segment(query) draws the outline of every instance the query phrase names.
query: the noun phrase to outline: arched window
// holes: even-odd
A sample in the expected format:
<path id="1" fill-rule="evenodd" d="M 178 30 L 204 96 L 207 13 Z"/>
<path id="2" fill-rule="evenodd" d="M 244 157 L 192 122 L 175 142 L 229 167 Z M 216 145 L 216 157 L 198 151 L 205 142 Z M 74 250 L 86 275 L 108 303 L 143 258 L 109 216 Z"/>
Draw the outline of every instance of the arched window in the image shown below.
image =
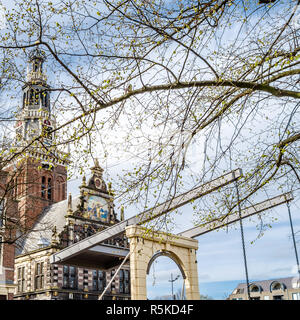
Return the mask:
<path id="1" fill-rule="evenodd" d="M 23 95 L 23 109 L 25 107 L 26 103 L 26 92 L 24 92 Z"/>
<path id="2" fill-rule="evenodd" d="M 44 199 L 45 198 L 46 184 L 46 177 L 44 176 L 42 178 L 41 191 L 41 195 Z"/>
<path id="3" fill-rule="evenodd" d="M 286 286 L 285 287 L 284 283 L 282 283 L 275 281 L 277 282 L 273 282 L 270 287 L 270 291 L 283 290 L 285 290 Z"/>
<path id="4" fill-rule="evenodd" d="M 34 104 L 39 104 L 40 94 L 40 89 L 39 91 L 38 89 L 34 91 Z"/>
<path id="5" fill-rule="evenodd" d="M 281 284 L 279 283 L 277 283 L 273 285 L 272 290 L 280 290 L 281 288 Z"/>
<path id="6" fill-rule="evenodd" d="M 40 91 L 39 94 L 39 101 L 40 101 L 42 106 L 44 106 L 44 92 Z"/>
<path id="7" fill-rule="evenodd" d="M 44 99 L 45 103 L 44 104 L 47 109 L 50 109 L 50 103 L 49 96 L 48 92 L 45 92 L 44 95 Z"/>
<path id="8" fill-rule="evenodd" d="M 258 286 L 254 284 L 250 287 L 250 291 L 253 292 L 260 292 L 260 290 L 259 286 Z"/>
<path id="9" fill-rule="evenodd" d="M 62 185 L 62 200 L 66 199 L 65 198 L 65 183 L 63 180 Z"/>
<path id="10" fill-rule="evenodd" d="M 60 199 L 61 189 L 61 183 L 59 179 L 57 181 L 57 197 L 56 195 L 57 201 L 58 201 L 62 200 Z"/>
<path id="11" fill-rule="evenodd" d="M 30 89 L 29 94 L 29 104 L 33 104 L 35 102 L 33 101 L 34 99 L 33 89 Z"/>
<path id="12" fill-rule="evenodd" d="M 37 61 L 34 61 L 33 64 L 33 72 L 38 72 L 38 69 L 39 65 Z"/>
<path id="13" fill-rule="evenodd" d="M 56 192 L 55 190 L 56 195 L 55 197 L 57 201 L 65 200 L 65 182 L 63 178 L 64 177 L 59 176 L 56 180 L 56 187 L 55 185 L 56 190 Z"/>
<path id="14" fill-rule="evenodd" d="M 50 200 L 52 200 L 52 179 L 50 178 L 48 178 L 47 193 L 47 198 Z"/>

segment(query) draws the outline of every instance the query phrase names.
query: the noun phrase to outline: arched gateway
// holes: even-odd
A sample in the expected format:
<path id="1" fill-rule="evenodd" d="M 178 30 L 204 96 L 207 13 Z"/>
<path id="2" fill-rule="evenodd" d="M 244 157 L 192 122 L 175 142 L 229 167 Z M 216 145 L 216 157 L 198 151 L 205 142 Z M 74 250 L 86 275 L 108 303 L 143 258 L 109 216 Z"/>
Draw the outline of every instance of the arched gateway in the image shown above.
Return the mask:
<path id="1" fill-rule="evenodd" d="M 198 276 L 196 256 L 196 251 L 198 248 L 198 241 L 193 239 L 181 236 L 166 234 L 168 233 L 150 231 L 142 227 L 135 225 L 126 227 L 126 235 L 130 242 L 130 261 L 131 283 L 131 300 L 147 300 L 146 283 L 146 276 L 153 261 L 160 255 L 168 256 L 175 261 L 182 273 L 184 280 L 186 292 L 186 298 L 189 300 L 199 300 Z"/>

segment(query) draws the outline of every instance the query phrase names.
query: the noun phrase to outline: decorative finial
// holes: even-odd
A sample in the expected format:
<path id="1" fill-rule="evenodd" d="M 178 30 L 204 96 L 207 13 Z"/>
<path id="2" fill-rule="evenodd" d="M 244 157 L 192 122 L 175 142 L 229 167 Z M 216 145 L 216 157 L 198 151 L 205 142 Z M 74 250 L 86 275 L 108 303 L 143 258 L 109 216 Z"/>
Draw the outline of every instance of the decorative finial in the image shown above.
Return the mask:
<path id="1" fill-rule="evenodd" d="M 72 208 L 72 195 L 73 194 L 69 193 L 68 200 L 68 216 L 70 213 L 71 215 L 73 211 Z"/>
<path id="2" fill-rule="evenodd" d="M 122 205 L 121 207 L 120 220 L 122 221 L 126 220 L 124 218 L 124 208 Z"/>
<path id="3" fill-rule="evenodd" d="M 97 174 L 99 178 L 102 178 L 102 174 L 104 170 L 103 170 L 99 164 L 98 158 L 95 158 L 94 161 L 94 167 L 91 168 L 91 170 L 92 172 Z"/>
<path id="4" fill-rule="evenodd" d="M 83 176 L 82 181 L 82 186 L 86 186 L 86 178 L 87 177 Z"/>
<path id="5" fill-rule="evenodd" d="M 52 230 L 52 232 L 51 245 L 57 245 L 58 243 L 57 237 L 57 233 L 56 226 L 54 226 Z"/>
<path id="6" fill-rule="evenodd" d="M 110 182 L 108 182 L 108 192 L 110 196 L 114 196 L 114 193 L 112 187 L 112 183 Z"/>
<path id="7" fill-rule="evenodd" d="M 98 159 L 99 158 L 95 158 L 94 165 L 95 163 L 95 167 L 100 167 Z"/>

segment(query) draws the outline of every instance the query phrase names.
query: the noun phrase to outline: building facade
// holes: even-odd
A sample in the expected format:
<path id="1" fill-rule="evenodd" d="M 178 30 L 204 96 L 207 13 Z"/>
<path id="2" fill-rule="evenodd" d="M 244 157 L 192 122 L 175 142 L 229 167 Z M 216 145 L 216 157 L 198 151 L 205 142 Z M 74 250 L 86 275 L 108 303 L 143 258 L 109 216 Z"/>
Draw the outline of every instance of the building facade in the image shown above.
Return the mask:
<path id="1" fill-rule="evenodd" d="M 16 156 L 0 171 L 0 200 L 3 193 L 3 199 L 0 203 L 0 210 L 5 202 L 5 215 L 0 215 L 7 222 L 0 224 L 0 231 L 3 235 L 9 231 L 8 215 L 15 216 L 14 238 L 19 240 L 13 243 L 3 241 L 0 232 L 0 271 L 6 269 L 5 280 L 1 280 L 0 273 L 0 298 L 9 299 L 18 299 L 96 299 L 114 274 L 115 270 L 91 270 L 73 266 L 51 265 L 48 257 L 53 253 L 118 222 L 113 203 L 113 196 L 104 181 L 102 175 L 103 171 L 98 162 L 91 168 L 92 176 L 87 183 L 84 177 L 80 190 L 80 195 L 73 198 L 70 194 L 67 200 L 67 169 L 69 162 L 69 154 L 63 150 L 59 150 L 56 146 L 56 138 L 53 131 L 56 127 L 56 121 L 51 111 L 50 98 L 51 87 L 47 84 L 47 79 L 44 68 L 45 56 L 43 52 L 37 48 L 31 52 L 29 56 L 26 81 L 22 89 L 22 105 L 17 116 L 15 129 L 16 133 L 15 144 Z M 105 299 L 130 299 L 129 266 L 125 265 L 115 278 L 106 294 Z M 127 239 L 123 238 L 110 239 L 108 245 L 115 246 L 128 246 Z M 12 185 L 9 195 L 6 191 L 8 185 Z"/>
<path id="2" fill-rule="evenodd" d="M 73 198 L 70 194 L 68 199 L 46 207 L 38 219 L 33 228 L 26 237 L 19 255 L 15 259 L 15 282 L 17 286 L 14 299 L 42 299 L 53 300 L 76 299 L 81 300 L 86 299 L 97 300 L 115 273 L 117 269 L 100 270 L 80 268 L 73 266 L 50 264 L 49 259 L 50 255 L 118 222 L 113 205 L 113 198 L 102 177 L 102 170 L 97 161 L 92 170 L 92 175 L 87 184 L 84 178 L 80 190 L 80 195 Z M 104 299 L 130 299 L 130 280 L 129 267 L 127 263 L 119 272 L 104 295 Z M 112 248 L 129 246 L 125 235 L 109 240 L 106 244 Z"/>
<path id="3" fill-rule="evenodd" d="M 250 284 L 249 288 L 251 300 L 300 300 L 300 282 L 298 277 L 289 277 L 287 278 L 282 278 L 278 279 L 270 280 L 257 281 Z M 229 297 L 229 300 L 249 300 L 247 290 L 247 284 L 242 283 L 237 286 Z"/>

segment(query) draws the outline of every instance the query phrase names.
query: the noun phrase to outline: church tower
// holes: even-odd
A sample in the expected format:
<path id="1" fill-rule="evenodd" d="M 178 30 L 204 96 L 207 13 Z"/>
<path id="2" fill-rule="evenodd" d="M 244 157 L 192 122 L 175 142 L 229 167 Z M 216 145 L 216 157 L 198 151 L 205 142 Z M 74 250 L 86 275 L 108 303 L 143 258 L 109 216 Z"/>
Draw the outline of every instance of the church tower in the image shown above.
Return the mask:
<path id="1" fill-rule="evenodd" d="M 50 96 L 50 87 L 47 83 L 47 79 L 44 68 L 44 63 L 46 59 L 44 52 L 38 48 L 30 52 L 28 61 L 27 70 L 26 81 L 22 89 L 22 105 L 18 113 L 15 130 L 16 132 L 15 143 L 17 152 L 20 154 L 9 168 L 12 178 L 15 184 L 15 197 L 18 202 L 18 208 L 22 225 L 28 229 L 30 229 L 38 216 L 47 205 L 67 199 L 67 176 L 68 154 L 58 150 L 55 146 L 55 135 L 53 131 L 56 127 L 55 116 L 51 113 Z"/>

